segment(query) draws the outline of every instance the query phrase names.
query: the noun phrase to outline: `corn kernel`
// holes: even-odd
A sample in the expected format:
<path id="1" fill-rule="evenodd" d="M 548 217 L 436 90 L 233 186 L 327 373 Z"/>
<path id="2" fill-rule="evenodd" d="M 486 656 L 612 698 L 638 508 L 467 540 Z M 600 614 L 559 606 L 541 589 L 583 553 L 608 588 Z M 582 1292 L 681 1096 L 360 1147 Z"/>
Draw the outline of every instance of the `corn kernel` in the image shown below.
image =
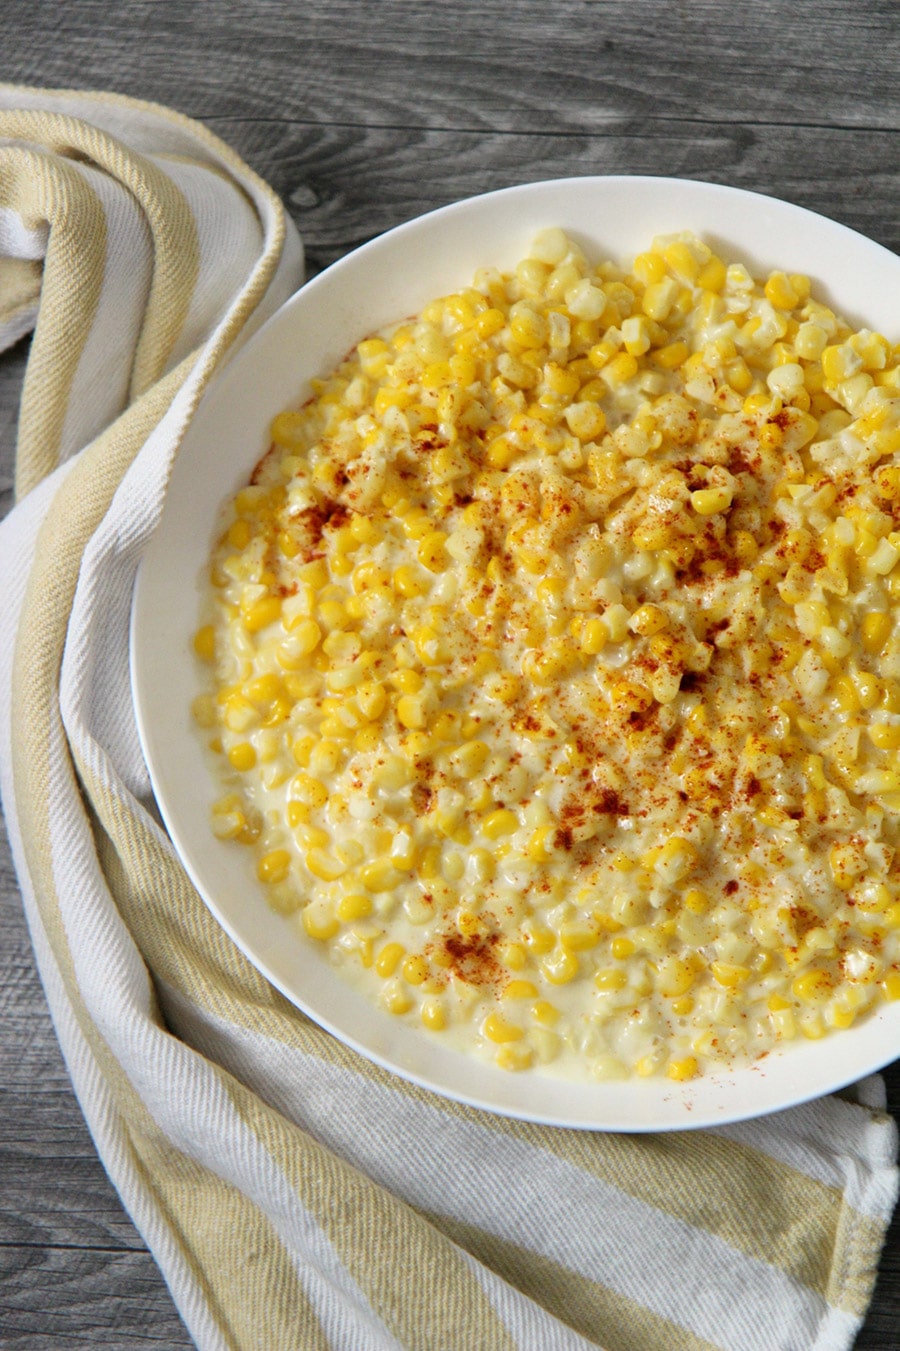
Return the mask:
<path id="1" fill-rule="evenodd" d="M 534 1060 L 534 1053 L 530 1047 L 517 1044 L 507 1044 L 500 1047 L 495 1056 L 495 1062 L 500 1068 L 510 1072 L 516 1072 L 530 1068 Z"/>
<path id="2" fill-rule="evenodd" d="M 667 1077 L 677 1082 L 684 1082 L 696 1077 L 699 1072 L 698 1063 L 695 1056 L 688 1056 L 670 1061 L 666 1070 Z"/>
<path id="3" fill-rule="evenodd" d="M 625 936 L 617 936 L 612 939 L 610 945 L 610 951 L 612 956 L 618 960 L 624 960 L 633 955 L 636 949 L 633 941 Z"/>
<path id="4" fill-rule="evenodd" d="M 376 893 L 389 890 L 396 885 L 398 879 L 394 865 L 390 858 L 384 858 L 367 863 L 360 871 L 360 879 L 366 890 Z"/>
<path id="5" fill-rule="evenodd" d="M 337 880 L 346 872 L 346 864 L 338 858 L 330 854 L 323 847 L 312 847 L 306 852 L 304 859 L 305 867 L 316 877 L 323 881 L 329 882 Z"/>
<path id="6" fill-rule="evenodd" d="M 430 999 L 423 1004 L 421 1011 L 422 1024 L 431 1031 L 441 1031 L 447 1026 L 447 1018 L 444 1005 L 437 999 Z"/>
<path id="7" fill-rule="evenodd" d="M 227 751 L 227 758 L 232 767 L 240 772 L 250 771 L 257 764 L 257 753 L 252 743 L 244 742 L 236 744 Z"/>
<path id="8" fill-rule="evenodd" d="M 698 489 L 690 493 L 691 505 L 698 514 L 704 516 L 712 515 L 729 509 L 733 500 L 733 490 L 725 486 L 716 488 Z"/>
<path id="9" fill-rule="evenodd" d="M 502 998 L 506 1000 L 514 1000 L 537 997 L 538 991 L 533 982 L 521 979 L 517 979 L 509 982 L 503 989 Z"/>
<path id="10" fill-rule="evenodd" d="M 278 621 L 281 615 L 281 601 L 276 597 L 269 596 L 262 599 L 251 605 L 244 615 L 244 622 L 248 631 L 256 634 L 269 625 Z"/>
<path id="11" fill-rule="evenodd" d="M 304 929 L 308 936 L 317 941 L 325 942 L 336 935 L 339 929 L 339 924 L 336 918 L 324 907 L 313 900 L 303 909 L 301 917 Z"/>
<path id="12" fill-rule="evenodd" d="M 372 912 L 372 901 L 368 896 L 358 893 L 351 893 L 344 896 L 339 902 L 337 910 L 338 918 L 347 923 L 361 920 L 369 917 Z"/>
<path id="13" fill-rule="evenodd" d="M 497 1013 L 492 1013 L 487 1015 L 482 1025 L 483 1034 L 490 1040 L 497 1044 L 503 1044 L 521 1039 L 523 1035 L 523 1029 L 517 1025 L 512 1023 Z"/>
<path id="14" fill-rule="evenodd" d="M 375 960 L 374 964 L 376 973 L 381 977 L 385 979 L 392 976 L 406 954 L 405 948 L 398 942 L 389 942 L 382 947 Z"/>
<path id="15" fill-rule="evenodd" d="M 216 647 L 215 630 L 212 625 L 204 625 L 194 633 L 193 647 L 195 653 L 203 662 L 212 663 L 216 658 Z"/>
<path id="16" fill-rule="evenodd" d="M 259 860 L 257 866 L 257 874 L 260 880 L 269 884 L 273 884 L 283 881 L 289 873 L 291 862 L 291 855 L 286 849 L 275 849 L 263 855 Z"/>
<path id="17" fill-rule="evenodd" d="M 792 983 L 791 989 L 797 999 L 806 1004 L 821 1002 L 832 993 L 833 985 L 832 979 L 826 971 L 814 968 L 796 977 Z"/>
<path id="18" fill-rule="evenodd" d="M 519 824 L 519 820 L 515 813 L 508 809 L 500 808 L 488 814 L 481 822 L 481 830 L 489 839 L 496 840 L 517 831 Z"/>

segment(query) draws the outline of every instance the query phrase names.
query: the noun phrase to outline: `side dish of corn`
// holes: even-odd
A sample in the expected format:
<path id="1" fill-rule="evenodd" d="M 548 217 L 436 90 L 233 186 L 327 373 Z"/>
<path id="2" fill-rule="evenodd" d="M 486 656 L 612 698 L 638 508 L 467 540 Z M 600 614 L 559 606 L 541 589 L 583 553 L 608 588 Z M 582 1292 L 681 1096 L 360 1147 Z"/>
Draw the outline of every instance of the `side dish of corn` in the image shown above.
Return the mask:
<path id="1" fill-rule="evenodd" d="M 505 1068 L 601 1079 L 662 1074 L 676 1081 L 758 1058 L 791 1038 L 820 1038 L 900 995 L 900 348 L 878 333 L 853 329 L 812 296 L 808 277 L 774 271 L 763 284 L 689 234 L 659 238 L 627 267 L 590 262 L 560 229 L 546 229 L 511 274 L 483 268 L 469 286 L 357 347 L 299 409 L 273 419 L 270 451 L 227 507 L 211 561 L 208 606 L 194 640 L 206 676 L 193 716 L 217 758 L 222 788 L 211 814 L 217 837 L 251 849 L 267 898 L 383 1008 Z"/>

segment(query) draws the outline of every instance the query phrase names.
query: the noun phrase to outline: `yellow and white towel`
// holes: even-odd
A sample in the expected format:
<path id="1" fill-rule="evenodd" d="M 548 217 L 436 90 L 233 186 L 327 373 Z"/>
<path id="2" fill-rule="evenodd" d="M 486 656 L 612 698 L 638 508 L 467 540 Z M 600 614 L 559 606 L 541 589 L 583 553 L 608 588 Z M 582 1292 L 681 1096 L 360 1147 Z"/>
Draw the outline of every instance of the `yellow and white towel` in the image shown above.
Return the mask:
<path id="1" fill-rule="evenodd" d="M 292 1008 L 248 964 L 200 903 L 154 813 L 129 699 L 127 635 L 132 578 L 159 513 L 181 434 L 211 374 L 301 280 L 302 248 L 278 200 L 256 176 L 203 128 L 163 109 L 108 96 L 0 87 L 0 350 L 35 328 L 21 405 L 16 507 L 0 529 L 0 761 L 4 807 L 40 972 L 76 1091 L 106 1168 L 161 1268 L 198 1347 L 318 1351 L 562 1351 L 601 1346 L 610 1351 L 834 1351 L 849 1347 L 864 1314 L 897 1188 L 896 1137 L 878 1078 L 861 1085 L 859 1104 L 833 1097 L 760 1121 L 710 1131 L 647 1137 L 572 1132 L 510 1121 L 439 1099 L 360 1059 Z"/>

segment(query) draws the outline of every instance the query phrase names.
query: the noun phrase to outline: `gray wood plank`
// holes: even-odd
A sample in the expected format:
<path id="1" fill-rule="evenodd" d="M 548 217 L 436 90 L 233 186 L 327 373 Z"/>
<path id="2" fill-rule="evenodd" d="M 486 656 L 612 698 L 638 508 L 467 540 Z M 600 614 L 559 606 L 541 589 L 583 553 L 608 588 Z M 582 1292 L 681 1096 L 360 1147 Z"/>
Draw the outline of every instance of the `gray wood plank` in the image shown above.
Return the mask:
<path id="1" fill-rule="evenodd" d="M 733 0 L 672 3 L 668 0 L 558 0 L 543 6 L 524 0 L 446 0 L 439 7 L 424 0 L 331 0 L 330 4 L 256 0 L 161 6 L 151 0 L 84 0 L 77 6 L 58 6 L 54 0 L 5 0 L 5 65 L 18 79 L 60 86 L 115 88 L 140 97 L 164 99 L 201 118 L 225 112 L 305 118 L 317 123 L 418 126 L 577 134 L 633 118 L 646 122 L 671 115 L 696 122 L 899 128 L 895 82 L 900 41 L 890 0 L 845 5 L 756 0 L 751 10 Z"/>
<path id="2" fill-rule="evenodd" d="M 295 217 L 315 267 L 322 267 L 369 238 L 436 206 L 496 188 L 548 178 L 597 174 L 642 174 L 702 179 L 775 195 L 840 221 L 896 251 L 900 248 L 900 221 L 884 205 L 900 196 L 900 134 L 796 127 L 701 126 L 690 129 L 670 119 L 571 136 L 392 127 L 312 125 L 287 121 L 213 117 L 207 123 L 253 165 L 260 165 Z"/>

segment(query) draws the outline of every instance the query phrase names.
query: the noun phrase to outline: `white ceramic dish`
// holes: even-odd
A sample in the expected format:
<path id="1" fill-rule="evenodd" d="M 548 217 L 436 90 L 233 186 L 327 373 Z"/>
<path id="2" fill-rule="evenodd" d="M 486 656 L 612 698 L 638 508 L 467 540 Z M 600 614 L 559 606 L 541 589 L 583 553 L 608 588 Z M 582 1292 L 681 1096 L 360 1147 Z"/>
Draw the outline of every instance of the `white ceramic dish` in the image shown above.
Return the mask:
<path id="1" fill-rule="evenodd" d="M 812 276 L 816 295 L 849 319 L 900 339 L 900 258 L 839 224 L 777 200 L 711 184 L 671 179 L 620 177 L 559 180 L 513 188 L 458 203 L 401 226 L 351 254 L 301 289 L 233 359 L 198 408 L 174 470 L 161 524 L 142 564 L 132 612 L 132 676 L 139 728 L 159 807 L 184 864 L 212 912 L 249 959 L 294 1003 L 334 1034 L 376 1062 L 439 1093 L 507 1115 L 574 1127 L 630 1131 L 652 1131 L 720 1124 L 785 1108 L 852 1082 L 900 1055 L 900 1002 L 884 1007 L 857 1027 L 816 1042 L 797 1042 L 753 1066 L 676 1086 L 668 1078 L 607 1083 L 566 1083 L 543 1071 L 514 1076 L 445 1048 L 438 1039 L 379 1010 L 337 976 L 318 947 L 306 941 L 268 908 L 248 852 L 218 842 L 210 831 L 208 811 L 217 789 L 189 711 L 200 681 L 191 646 L 217 513 L 223 500 L 242 484 L 267 446 L 267 428 L 273 413 L 306 397 L 309 378 L 326 373 L 362 337 L 421 308 L 425 302 L 469 281 L 479 265 L 512 266 L 524 255 L 536 231 L 550 224 L 563 227 L 591 255 L 627 260 L 659 234 L 691 228 L 727 258 L 743 260 L 756 275 L 775 267 Z"/>

